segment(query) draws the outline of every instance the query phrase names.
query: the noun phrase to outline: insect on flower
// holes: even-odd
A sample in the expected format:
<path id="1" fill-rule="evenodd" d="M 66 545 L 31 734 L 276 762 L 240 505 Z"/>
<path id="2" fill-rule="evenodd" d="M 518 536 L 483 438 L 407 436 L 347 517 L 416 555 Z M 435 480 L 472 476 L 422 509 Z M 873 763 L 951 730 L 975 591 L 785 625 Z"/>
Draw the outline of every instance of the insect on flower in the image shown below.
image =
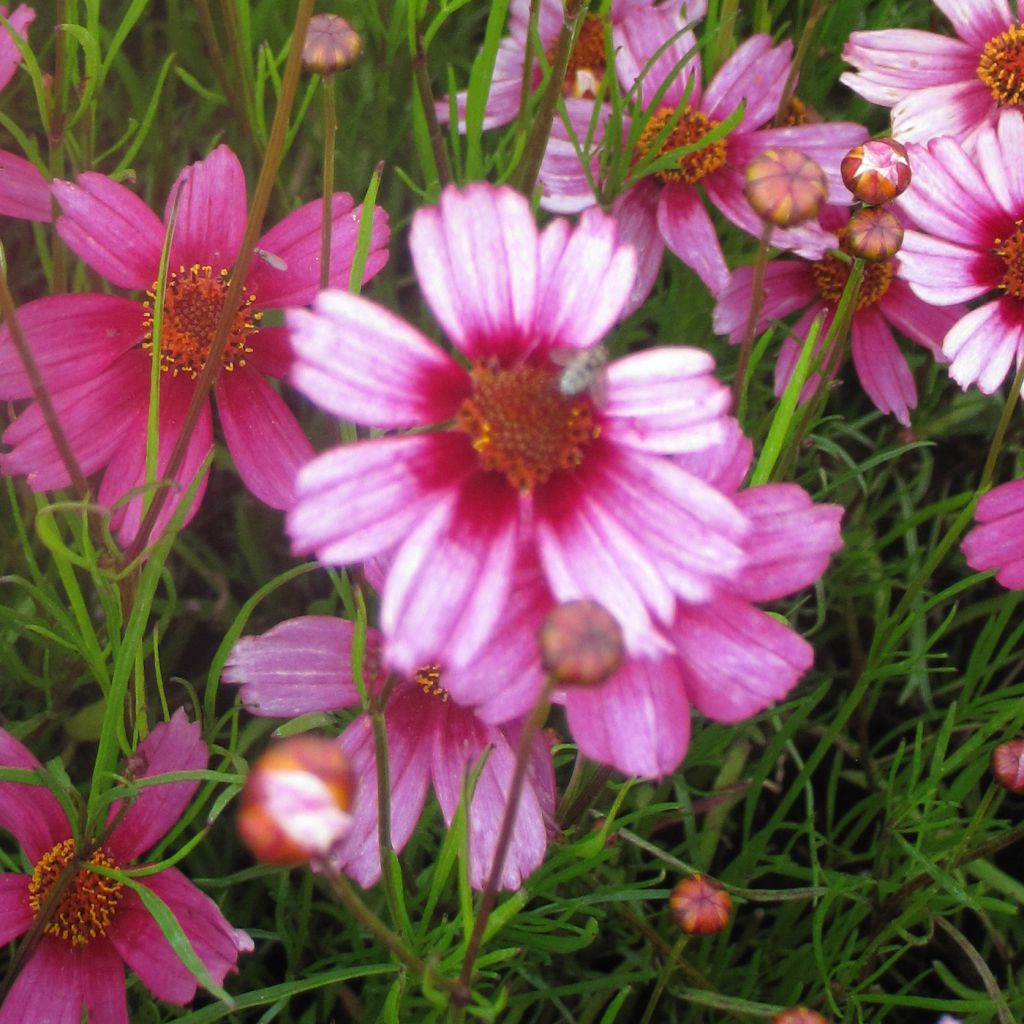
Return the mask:
<path id="1" fill-rule="evenodd" d="M 259 247 L 254 248 L 255 255 L 261 259 L 272 268 L 284 272 L 288 270 L 288 264 L 284 259 L 274 253 Z"/>
<path id="2" fill-rule="evenodd" d="M 551 352 L 552 361 L 563 368 L 558 378 L 558 391 L 564 396 L 573 396 L 587 393 L 598 407 L 604 408 L 606 395 L 605 369 L 609 360 L 609 353 L 604 345 L 599 344 L 582 350 L 568 349 L 556 349 Z"/>

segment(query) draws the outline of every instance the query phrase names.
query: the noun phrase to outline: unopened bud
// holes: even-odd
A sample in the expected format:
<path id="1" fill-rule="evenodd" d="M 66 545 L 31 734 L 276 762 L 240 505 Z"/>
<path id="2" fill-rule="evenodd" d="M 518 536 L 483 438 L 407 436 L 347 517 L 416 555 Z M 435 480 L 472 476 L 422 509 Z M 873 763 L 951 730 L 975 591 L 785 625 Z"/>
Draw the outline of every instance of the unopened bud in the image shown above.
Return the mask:
<path id="1" fill-rule="evenodd" d="M 768 149 L 750 161 L 746 170 L 745 194 L 751 206 L 762 219 L 780 227 L 792 227 L 813 219 L 817 216 L 827 197 L 827 182 L 821 167 L 805 154 L 790 148 Z"/>
<path id="2" fill-rule="evenodd" d="M 861 202 L 873 206 L 885 203 L 900 195 L 911 182 L 911 170 L 907 151 L 903 145 L 889 137 L 868 141 L 851 149 L 843 159 L 840 166 L 841 175 L 846 188 Z"/>
<path id="3" fill-rule="evenodd" d="M 879 207 L 865 207 L 853 212 L 848 223 L 846 239 L 851 254 L 870 262 L 882 262 L 893 258 L 901 247 L 904 235 L 903 228 L 898 218 L 890 210 Z"/>
<path id="4" fill-rule="evenodd" d="M 1024 739 L 1017 739 L 999 744 L 992 752 L 991 763 L 992 772 L 998 782 L 1005 788 L 1015 793 L 1024 793 Z"/>
<path id="5" fill-rule="evenodd" d="M 817 1012 L 804 1007 L 794 1007 L 780 1012 L 772 1018 L 772 1024 L 828 1024 L 828 1019 Z"/>
<path id="6" fill-rule="evenodd" d="M 253 765 L 242 792 L 237 827 L 243 841 L 257 860 L 275 866 L 295 866 L 329 855 L 351 828 L 354 781 L 347 759 L 336 740 L 306 735 L 287 739 L 270 747 Z"/>
<path id="7" fill-rule="evenodd" d="M 539 637 L 542 664 L 558 683 L 564 685 L 594 686 L 608 679 L 620 666 L 623 655 L 623 639 L 619 624 L 611 614 L 599 604 L 590 600 L 576 600 L 557 606 L 545 619 L 540 628 Z"/>
<path id="8" fill-rule="evenodd" d="M 675 886 L 670 897 L 670 907 L 681 929 L 688 934 L 706 935 L 720 932 L 730 920 L 732 901 L 727 891 L 716 882 L 701 874 L 694 874 L 683 879 Z"/>
<path id="9" fill-rule="evenodd" d="M 312 17 L 308 23 L 303 50 L 303 65 L 306 71 L 321 75 L 330 75 L 347 69 L 355 63 L 362 51 L 362 39 L 345 19 L 335 14 L 320 14 Z"/>

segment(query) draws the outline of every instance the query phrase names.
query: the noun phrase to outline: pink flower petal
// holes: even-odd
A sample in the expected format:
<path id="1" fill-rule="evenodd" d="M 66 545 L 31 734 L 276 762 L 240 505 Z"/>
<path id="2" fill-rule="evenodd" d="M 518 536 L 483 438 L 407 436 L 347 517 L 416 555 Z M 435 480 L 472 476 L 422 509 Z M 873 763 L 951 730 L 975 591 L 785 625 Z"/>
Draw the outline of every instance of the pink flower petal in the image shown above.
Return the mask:
<path id="1" fill-rule="evenodd" d="M 469 473 L 476 469 L 474 453 L 464 439 L 447 432 L 371 440 L 337 448 L 315 459 L 300 471 L 297 483 L 297 503 L 288 515 L 287 526 L 296 552 L 316 551 L 318 558 L 327 564 L 348 565 L 391 549 L 410 532 L 437 503 Z"/>
<path id="2" fill-rule="evenodd" d="M 247 354 L 247 364 L 260 373 L 281 380 L 287 379 L 294 363 L 294 356 L 287 329 L 281 325 L 277 327 L 261 327 L 259 331 L 248 339 L 253 351 Z"/>
<path id="3" fill-rule="evenodd" d="M 972 150 L 978 128 L 993 121 L 998 109 L 989 90 L 980 80 L 973 76 L 968 80 L 939 85 L 908 93 L 894 105 L 891 116 L 893 136 L 905 142 L 926 143 L 938 136 L 949 136 L 961 141 L 965 149 Z"/>
<path id="4" fill-rule="evenodd" d="M 775 259 L 768 263 L 764 281 L 764 299 L 754 333 L 763 332 L 772 320 L 780 320 L 814 300 L 818 293 L 811 269 L 807 262 Z M 716 333 L 727 335 L 733 344 L 739 343 L 746 328 L 752 295 L 753 267 L 742 267 L 731 273 L 728 284 L 718 297 L 713 316 L 713 326 Z"/>
<path id="5" fill-rule="evenodd" d="M 620 244 L 632 246 L 637 262 L 636 276 L 626 304 L 621 313 L 623 319 L 637 310 L 650 294 L 661 267 L 665 248 L 658 226 L 657 214 L 660 188 L 653 180 L 644 180 L 623 192 L 615 201 L 612 212 L 618 223 L 618 240 Z"/>
<path id="6" fill-rule="evenodd" d="M 962 549 L 969 565 L 978 572 L 998 568 L 996 579 L 1008 589 L 1024 589 L 1024 480 L 1016 480 L 997 487 L 985 494 L 979 501 L 976 512 L 976 525 L 963 540 Z"/>
<path id="7" fill-rule="evenodd" d="M 175 868 L 139 879 L 170 908 L 197 955 L 214 981 L 220 985 L 228 973 L 235 970 L 239 953 L 253 951 L 253 941 L 245 932 L 231 927 L 214 902 Z M 124 891 L 109 938 L 119 954 L 156 997 L 176 1005 L 184 1005 L 194 998 L 197 988 L 196 980 L 171 947 L 135 892 Z"/>
<path id="8" fill-rule="evenodd" d="M 80 973 L 83 997 L 88 1020 L 113 1024 L 129 1024 L 127 1008 L 123 959 L 108 940 L 94 941 L 82 951 Z"/>
<path id="9" fill-rule="evenodd" d="M 438 208 L 421 208 L 413 218 L 410 245 L 421 290 L 436 319 L 457 347 L 471 360 L 517 353 L 534 328 L 537 281 L 537 228 L 526 199 L 510 189 L 474 184 L 461 191 L 454 188 L 445 189 Z"/>
<path id="10" fill-rule="evenodd" d="M 855 313 L 851 327 L 851 354 L 860 381 L 867 395 L 882 413 L 892 413 L 903 426 L 910 426 L 910 410 L 917 406 L 917 391 L 914 378 L 881 312 L 875 307 L 867 307 Z"/>
<path id="11" fill-rule="evenodd" d="M 313 311 L 291 310 L 286 315 L 296 359 L 290 376 L 293 385 L 334 414 L 378 427 L 407 427 L 451 419 L 470 386 L 467 374 L 447 353 L 393 313 L 365 299 L 339 290 L 320 293 Z"/>
<path id="12" fill-rule="evenodd" d="M 518 526 L 518 502 L 514 491 L 501 480 L 496 487 L 492 474 L 476 473 L 432 507 L 399 547 L 383 591 L 380 617 L 387 644 L 388 662 L 410 673 L 443 650 L 446 662 L 464 667 L 490 635 L 505 602 L 515 558 Z"/>
<path id="13" fill-rule="evenodd" d="M 687 100 L 693 108 L 706 109 L 701 105 L 702 93 L 701 61 L 696 38 L 691 31 L 681 32 L 682 24 L 675 13 L 645 5 L 647 9 L 635 17 L 625 17 L 617 28 L 616 41 L 623 45 L 616 59 L 616 69 L 624 87 L 628 89 L 640 80 L 642 104 L 647 108 L 654 102 L 656 94 L 666 80 L 671 81 L 660 102 L 664 106 L 674 108 L 684 99 L 690 78 L 694 81 Z"/>
<path id="14" fill-rule="evenodd" d="M 995 255 L 977 252 L 958 244 L 908 229 L 899 256 L 901 277 L 909 283 L 914 293 L 927 304 L 946 305 L 963 302 L 981 296 L 995 287 L 1001 276 L 1001 259 Z"/>
<path id="15" fill-rule="evenodd" d="M 982 47 L 992 37 L 998 35 L 1007 30 L 1014 21 L 1007 0 L 934 0 L 935 4 L 949 19 L 958 35 L 976 48 Z"/>
<path id="16" fill-rule="evenodd" d="M 0 874 L 0 945 L 5 944 L 25 933 L 33 923 L 35 915 L 28 902 L 28 890 L 29 876 L 17 874 Z M 0 793 L 6 806 L 8 798 L 7 793 Z"/>
<path id="17" fill-rule="evenodd" d="M 260 374 L 246 367 L 241 367 L 230 373 L 221 373 L 216 386 L 218 409 L 226 441 L 240 476 L 250 491 L 272 508 L 284 509 L 293 505 L 295 480 L 300 467 L 314 457 L 313 449 L 294 416 L 280 396 Z"/>
<path id="18" fill-rule="evenodd" d="M 662 189 L 658 209 L 658 225 L 667 246 L 675 255 L 695 271 L 714 296 L 718 295 L 728 283 L 729 273 L 714 226 L 694 186 L 673 182 Z"/>
<path id="19" fill-rule="evenodd" d="M 814 661 L 811 646 L 788 627 L 742 600 L 721 594 L 712 603 L 698 607 L 681 606 L 672 631 L 682 663 L 688 671 L 687 689 L 691 699 L 702 714 L 714 720 L 728 723 L 740 721 L 763 710 L 786 696 Z"/>
<path id="20" fill-rule="evenodd" d="M 950 376 L 965 389 L 974 382 L 984 394 L 992 394 L 1002 383 L 1014 362 L 1015 356 L 1019 360 L 1024 342 L 1024 324 L 1021 320 L 1018 303 L 1012 299 L 1005 297 L 981 306 L 967 313 L 948 333 L 943 344 L 943 352 L 950 360 Z"/>
<path id="21" fill-rule="evenodd" d="M 983 176 L 992 194 L 1005 212 L 1016 219 L 1024 208 L 1024 164 L 1020 159 L 1020 153 L 1024 151 L 1024 121 L 1017 110 L 1008 109 L 999 115 L 996 130 L 983 130 L 978 133 L 976 157 Z"/>
<path id="22" fill-rule="evenodd" d="M 51 196 L 49 183 L 37 168 L 29 161 L 11 152 L 0 150 L 0 215 L 40 222 L 49 222 L 51 218 Z"/>
<path id="23" fill-rule="evenodd" d="M 675 770 L 685 755 L 690 739 L 690 713 L 685 684 L 673 658 L 649 659 L 632 658 L 628 660 L 613 677 L 600 686 L 591 688 L 576 687 L 566 693 L 566 711 L 572 736 L 584 756 L 615 768 L 625 774 L 657 778 Z"/>
<path id="24" fill-rule="evenodd" d="M 166 224 L 177 201 L 177 213 L 170 256 L 170 268 L 210 265 L 215 273 L 231 267 L 237 260 L 247 218 L 246 187 L 244 173 L 236 155 L 223 143 L 212 151 L 207 157 L 184 168 L 171 188 L 165 210 Z"/>
<path id="25" fill-rule="evenodd" d="M 48 388 L 53 393 L 99 376 L 127 349 L 137 343 L 143 333 L 142 308 L 139 303 L 110 295 L 75 294 L 40 299 L 26 304 L 18 310 L 18 319 Z M 0 398 L 13 399 L 31 397 L 31 386 L 10 336 L 8 325 L 1 325 L 0 330 Z"/>
<path id="26" fill-rule="evenodd" d="M 793 47 L 791 42 L 787 40 L 775 47 L 771 37 L 765 34 L 757 34 L 744 41 L 721 67 L 706 90 L 701 106 L 702 110 L 715 120 L 724 121 L 745 101 L 746 107 L 742 120 L 734 131 L 741 132 L 759 128 L 775 115 L 789 70 Z"/>
<path id="27" fill-rule="evenodd" d="M 119 287 L 138 290 L 150 289 L 158 275 L 165 228 L 149 207 L 133 192 L 102 174 L 87 172 L 80 175 L 76 183 L 55 180 L 52 191 L 61 206 L 62 215 L 57 222 L 58 234 L 68 247 L 99 274 Z"/>
<path id="28" fill-rule="evenodd" d="M 926 349 L 940 362 L 946 361 L 942 351 L 942 341 L 946 334 L 967 311 L 963 305 L 945 306 L 936 306 L 919 299 L 904 281 L 893 278 L 886 293 L 879 302 L 878 307 L 886 320 L 903 334 Z"/>
<path id="29" fill-rule="evenodd" d="M 11 782 L 0 782 L 0 827 L 13 835 L 31 862 L 35 863 L 58 842 L 68 838 L 71 829 L 63 810 L 49 789 L 42 785 L 37 786 Z M 33 771 L 40 768 L 40 763 L 20 742 L 4 730 L 0 728 L 0 766 Z"/>
<path id="30" fill-rule="evenodd" d="M 590 130 L 588 121 L 580 125 L 572 124 L 572 135 L 563 122 L 556 120 L 546 147 L 538 177 L 541 190 L 540 207 L 547 211 L 564 214 L 574 214 L 595 205 L 597 198 L 594 192 L 600 173 L 598 146 L 604 129 L 600 125 L 593 134 L 593 147 L 585 152 L 581 162 L 581 151 L 585 149 Z"/>
<path id="31" fill-rule="evenodd" d="M 636 271 L 636 262 L 632 249 L 618 243 L 616 221 L 595 208 L 584 213 L 577 228 L 568 237 L 558 222 L 546 229 L 540 237 L 535 337 L 537 344 L 561 347 L 586 348 L 599 342 L 619 318 L 632 289 Z"/>
<path id="32" fill-rule="evenodd" d="M 0 90 L 4 89 L 14 75 L 16 69 L 22 58 L 20 52 L 14 43 L 9 30 L 0 27 Z M 0 12 L 7 16 L 10 28 L 15 34 L 23 39 L 27 38 L 27 28 L 34 21 L 36 14 L 35 10 L 25 4 L 21 4 L 8 15 L 6 7 L 0 7 Z"/>
<path id="33" fill-rule="evenodd" d="M 198 781 L 176 781 L 142 787 L 114 828 L 105 845 L 116 861 L 126 863 L 141 855 L 157 842 L 179 820 L 199 785 Z M 205 769 L 208 762 L 208 751 L 202 740 L 198 723 L 189 721 L 183 708 L 179 708 L 168 722 L 159 722 L 138 747 L 131 759 L 131 775 L 141 779 L 174 772 Z M 111 807 L 107 821 L 114 821 L 123 803 L 119 801 Z"/>
<path id="34" fill-rule="evenodd" d="M 62 940 L 53 936 L 44 935 L 16 977 L 0 1008 L 0 1024 L 81 1024 L 84 995 L 84 974 L 88 969 L 87 951 L 75 949 Z M 120 987 L 124 991 L 123 972 Z M 123 1024 L 115 1019 L 113 1024 Z"/>
<path id="35" fill-rule="evenodd" d="M 261 258 L 253 259 L 246 283 L 257 296 L 259 308 L 279 308 L 292 305 L 309 305 L 320 288 L 320 261 L 323 199 L 310 202 L 293 211 L 265 234 L 257 243 L 257 248 L 270 254 L 285 265 L 285 270 Z M 329 288 L 347 288 L 360 225 L 361 208 L 355 207 L 351 196 L 340 192 L 333 195 L 331 208 L 332 220 Z M 381 208 L 375 206 L 369 249 L 362 280 L 367 283 L 387 263 L 389 231 L 387 215 Z"/>
<path id="36" fill-rule="evenodd" d="M 241 685 L 241 699 L 251 714 L 269 717 L 292 717 L 312 712 L 333 711 L 358 704 L 358 695 L 352 675 L 351 652 L 354 627 L 351 622 L 327 616 L 304 616 L 284 621 L 262 635 L 243 637 L 237 641 L 223 670 L 222 682 Z M 378 647 L 381 639 L 374 629 L 368 630 L 368 643 Z"/>
<path id="37" fill-rule="evenodd" d="M 717 444 L 697 452 L 679 453 L 673 460 L 689 473 L 727 494 L 735 494 L 748 473 L 753 460 L 753 444 L 743 433 L 737 421 L 730 417 L 723 420 L 724 432 L 722 440 Z"/>
<path id="38" fill-rule="evenodd" d="M 840 528 L 843 510 L 839 505 L 816 504 L 802 488 L 793 484 L 770 484 L 742 491 L 735 496 L 736 503 L 753 525 L 747 543 L 748 559 L 739 578 L 729 585 L 729 589 L 750 601 L 773 601 L 791 594 L 816 582 L 824 572 L 832 555 L 842 547 Z"/>

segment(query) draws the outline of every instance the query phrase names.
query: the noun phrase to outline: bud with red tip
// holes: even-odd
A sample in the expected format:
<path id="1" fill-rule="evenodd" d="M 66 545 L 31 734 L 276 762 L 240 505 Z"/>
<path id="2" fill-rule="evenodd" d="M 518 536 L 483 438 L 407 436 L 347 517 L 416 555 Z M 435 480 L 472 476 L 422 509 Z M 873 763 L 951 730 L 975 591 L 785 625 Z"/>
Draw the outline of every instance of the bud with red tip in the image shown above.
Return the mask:
<path id="1" fill-rule="evenodd" d="M 303 66 L 306 71 L 321 75 L 328 75 L 345 70 L 352 66 L 361 54 L 363 40 L 345 19 L 335 14 L 320 14 L 312 17 L 309 21 L 303 47 Z"/>
<path id="2" fill-rule="evenodd" d="M 761 219 L 780 227 L 792 227 L 813 219 L 817 216 L 827 197 L 827 182 L 821 167 L 805 154 L 790 148 L 768 149 L 748 163 L 746 173 L 745 194 L 751 206 Z"/>
<path id="3" fill-rule="evenodd" d="M 851 149 L 841 162 L 840 169 L 844 183 L 855 198 L 871 206 L 883 204 L 895 198 L 907 188 L 911 180 L 911 170 L 908 155 L 904 146 L 889 137 L 868 141 Z"/>
<path id="4" fill-rule="evenodd" d="M 853 212 L 847 226 L 846 241 L 852 254 L 862 259 L 872 262 L 882 262 L 893 258 L 901 247 L 904 235 L 904 230 L 898 218 L 890 210 L 878 207 L 865 207 Z"/>
<path id="5" fill-rule="evenodd" d="M 731 915 L 732 901 L 727 891 L 716 882 L 701 874 L 694 874 L 683 879 L 675 886 L 670 897 L 670 907 L 681 929 L 688 934 L 706 935 L 717 933 L 725 927 Z"/>
<path id="6" fill-rule="evenodd" d="M 772 1024 L 828 1024 L 828 1019 L 817 1012 L 804 1007 L 794 1007 L 780 1012 L 772 1018 Z"/>
<path id="7" fill-rule="evenodd" d="M 282 867 L 295 866 L 329 855 L 349 831 L 352 821 L 351 811 L 355 784 L 347 759 L 336 740 L 306 735 L 284 740 L 270 747 L 253 765 L 242 792 L 237 824 L 240 836 L 255 858 L 264 863 Z"/>
<path id="8" fill-rule="evenodd" d="M 608 679 L 620 666 L 624 651 L 622 634 L 618 623 L 612 615 L 598 603 L 590 600 L 576 600 L 559 605 L 546 617 L 539 632 L 542 665 L 560 685 L 594 686 Z"/>
<path id="9" fill-rule="evenodd" d="M 992 751 L 991 766 L 992 772 L 998 782 L 1005 788 L 1014 793 L 1024 793 L 1024 739 L 1017 739 L 1000 744 Z"/>

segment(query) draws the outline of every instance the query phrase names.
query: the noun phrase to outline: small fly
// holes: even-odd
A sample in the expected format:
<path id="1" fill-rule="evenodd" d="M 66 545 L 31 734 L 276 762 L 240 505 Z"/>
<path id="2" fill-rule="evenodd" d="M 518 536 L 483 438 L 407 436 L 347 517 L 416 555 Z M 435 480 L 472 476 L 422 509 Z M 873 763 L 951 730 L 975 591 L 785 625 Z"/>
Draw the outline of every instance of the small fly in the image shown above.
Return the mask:
<path id="1" fill-rule="evenodd" d="M 606 393 L 606 381 L 605 370 L 609 357 L 608 350 L 602 345 L 596 345 L 582 350 L 564 349 L 556 349 L 551 352 L 552 361 L 563 368 L 558 376 L 558 390 L 561 395 L 568 397 L 587 393 L 598 407 L 605 405 Z"/>

